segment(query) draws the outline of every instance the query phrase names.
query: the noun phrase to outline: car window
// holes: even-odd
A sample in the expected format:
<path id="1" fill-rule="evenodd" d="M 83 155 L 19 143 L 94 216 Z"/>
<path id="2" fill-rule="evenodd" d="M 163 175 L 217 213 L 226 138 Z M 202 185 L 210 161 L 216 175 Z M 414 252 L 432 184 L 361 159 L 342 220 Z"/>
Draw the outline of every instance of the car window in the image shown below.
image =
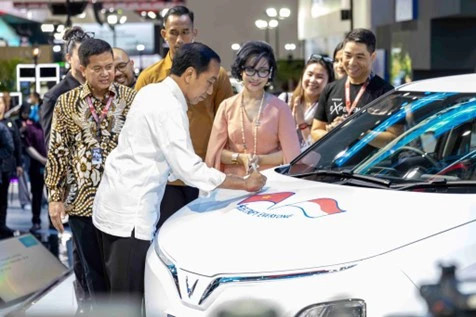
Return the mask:
<path id="1" fill-rule="evenodd" d="M 365 107 L 320 141 L 315 144 L 292 163 L 288 171 L 288 175 L 298 175 L 318 170 L 351 171 L 358 174 L 367 175 L 390 180 L 394 183 L 402 183 L 426 180 L 436 177 L 442 177 L 452 180 L 474 180 L 476 149 L 476 94 L 417 92 L 394 91 L 395 92 Z"/>

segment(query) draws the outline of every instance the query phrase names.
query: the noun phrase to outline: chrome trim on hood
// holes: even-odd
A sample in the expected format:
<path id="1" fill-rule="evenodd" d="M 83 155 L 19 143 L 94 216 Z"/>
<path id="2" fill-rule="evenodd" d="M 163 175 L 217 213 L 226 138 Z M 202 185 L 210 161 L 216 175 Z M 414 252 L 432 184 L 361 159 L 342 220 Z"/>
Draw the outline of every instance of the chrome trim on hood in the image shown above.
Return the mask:
<path id="1" fill-rule="evenodd" d="M 211 293 L 221 285 L 230 283 L 253 282 L 259 282 L 263 281 L 284 279 L 299 278 L 322 274 L 335 273 L 349 269 L 356 266 L 358 264 L 351 264 L 347 266 L 342 266 L 337 268 L 331 269 L 325 269 L 313 271 L 297 273 L 281 274 L 272 275 L 250 276 L 226 276 L 217 278 L 210 283 L 203 294 L 198 304 L 201 305 L 211 294 Z"/>

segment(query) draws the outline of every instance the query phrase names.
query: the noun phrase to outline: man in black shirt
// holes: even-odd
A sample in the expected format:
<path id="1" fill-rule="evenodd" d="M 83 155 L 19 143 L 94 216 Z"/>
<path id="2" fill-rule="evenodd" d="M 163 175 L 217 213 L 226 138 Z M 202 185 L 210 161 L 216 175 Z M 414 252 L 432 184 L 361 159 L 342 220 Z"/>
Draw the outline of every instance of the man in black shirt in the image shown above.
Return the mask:
<path id="1" fill-rule="evenodd" d="M 71 66 L 70 70 L 64 78 L 56 85 L 49 90 L 44 96 L 42 105 L 40 108 L 40 123 L 44 132 L 46 149 L 48 149 L 50 133 L 54 107 L 60 95 L 77 87 L 84 83 L 84 79 L 79 68 L 80 62 L 79 64 L 78 49 L 83 41 L 92 37 L 92 34 L 85 32 L 79 27 L 75 26 L 65 32 L 63 39 L 65 43 L 66 60 Z"/>
<path id="2" fill-rule="evenodd" d="M 371 72 L 373 63 L 376 57 L 375 48 L 376 39 L 374 34 L 370 30 L 364 29 L 355 29 L 347 35 L 344 41 L 344 45 L 343 62 L 347 75 L 341 79 L 328 84 L 324 89 L 320 97 L 311 132 L 311 136 L 315 142 L 343 121 L 350 115 L 380 96 L 393 89 L 393 87 L 383 79 Z"/>

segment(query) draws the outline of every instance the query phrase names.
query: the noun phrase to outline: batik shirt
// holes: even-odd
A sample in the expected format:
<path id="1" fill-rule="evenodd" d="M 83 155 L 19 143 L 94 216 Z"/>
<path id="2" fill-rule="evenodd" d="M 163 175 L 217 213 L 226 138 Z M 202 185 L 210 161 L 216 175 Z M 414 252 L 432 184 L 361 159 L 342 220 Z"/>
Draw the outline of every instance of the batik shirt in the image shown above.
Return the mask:
<path id="1" fill-rule="evenodd" d="M 69 215 L 84 216 L 91 216 L 93 202 L 104 168 L 104 163 L 108 155 L 117 145 L 119 134 L 125 122 L 128 111 L 136 93 L 134 90 L 114 82 L 109 88 L 108 95 L 113 98 L 106 116 L 100 123 L 100 134 L 97 133 L 97 123 L 91 112 L 88 100 L 90 101 L 99 117 L 106 106 L 107 96 L 103 102 L 93 97 L 89 85 L 86 83 L 60 96 L 54 110 L 46 170 L 45 184 L 49 191 L 49 202 L 55 202 L 64 201 L 65 209 Z M 101 164 L 93 164 L 92 155 L 95 148 L 101 148 L 102 160 Z"/>

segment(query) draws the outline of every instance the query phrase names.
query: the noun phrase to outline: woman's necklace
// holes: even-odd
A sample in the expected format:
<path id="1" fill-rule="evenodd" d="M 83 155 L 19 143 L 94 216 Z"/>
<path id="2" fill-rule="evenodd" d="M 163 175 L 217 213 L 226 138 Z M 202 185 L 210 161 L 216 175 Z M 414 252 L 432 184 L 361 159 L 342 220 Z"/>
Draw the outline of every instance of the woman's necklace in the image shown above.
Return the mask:
<path id="1" fill-rule="evenodd" d="M 260 121 L 262 110 L 263 105 L 266 93 L 264 91 L 261 101 L 256 118 L 254 126 L 254 130 L 253 141 L 254 141 L 253 148 L 253 156 L 256 155 L 257 149 L 257 136 L 258 128 L 260 124 Z M 244 97 L 242 94 L 241 105 L 241 129 L 242 141 L 245 154 L 246 152 L 247 154 L 247 148 L 245 136 L 244 125 L 245 108 L 244 105 Z"/>

